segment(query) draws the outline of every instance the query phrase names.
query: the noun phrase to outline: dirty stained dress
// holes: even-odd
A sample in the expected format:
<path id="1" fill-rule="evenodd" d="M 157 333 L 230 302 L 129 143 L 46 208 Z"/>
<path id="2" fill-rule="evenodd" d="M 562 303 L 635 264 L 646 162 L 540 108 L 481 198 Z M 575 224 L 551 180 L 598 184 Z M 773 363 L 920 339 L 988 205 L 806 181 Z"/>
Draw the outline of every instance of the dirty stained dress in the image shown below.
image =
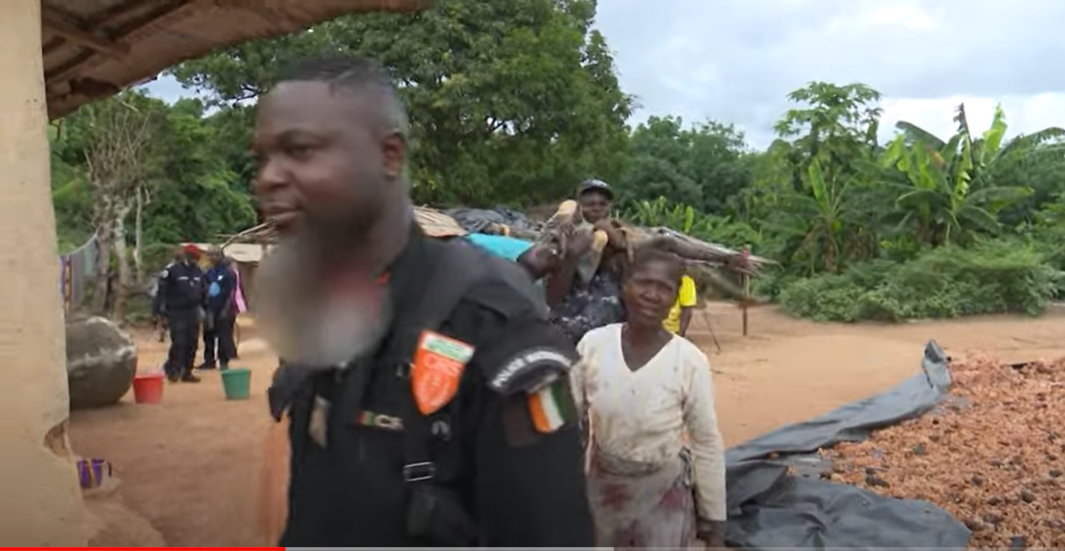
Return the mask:
<path id="1" fill-rule="evenodd" d="M 618 323 L 588 332 L 577 346 L 583 360 L 572 372 L 575 400 L 589 427 L 588 458 L 588 493 L 597 526 L 598 545 L 609 547 L 688 547 L 695 537 L 697 519 L 720 522 L 726 519 L 724 447 L 717 424 L 709 362 L 701 351 L 687 340 L 676 336 L 642 367 L 634 371 L 627 366 L 622 351 L 622 324 Z"/>

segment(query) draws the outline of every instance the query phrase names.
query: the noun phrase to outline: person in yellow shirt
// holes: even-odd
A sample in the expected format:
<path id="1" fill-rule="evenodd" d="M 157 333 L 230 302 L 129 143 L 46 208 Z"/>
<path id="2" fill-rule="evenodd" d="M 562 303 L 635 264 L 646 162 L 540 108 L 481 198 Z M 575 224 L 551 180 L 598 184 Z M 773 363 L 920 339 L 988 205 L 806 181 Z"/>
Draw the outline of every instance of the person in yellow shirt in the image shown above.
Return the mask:
<path id="1" fill-rule="evenodd" d="M 697 302 L 697 294 L 695 282 L 689 276 L 683 275 L 677 298 L 672 307 L 667 318 L 663 322 L 664 327 L 668 330 L 685 338 L 692 316 L 692 311 Z"/>

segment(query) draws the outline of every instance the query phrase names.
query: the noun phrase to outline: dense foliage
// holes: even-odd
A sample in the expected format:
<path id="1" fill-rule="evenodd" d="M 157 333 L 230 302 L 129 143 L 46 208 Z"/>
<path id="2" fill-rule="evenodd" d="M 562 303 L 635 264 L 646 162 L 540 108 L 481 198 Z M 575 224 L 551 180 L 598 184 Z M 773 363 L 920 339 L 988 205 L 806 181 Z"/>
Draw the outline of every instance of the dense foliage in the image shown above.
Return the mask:
<path id="1" fill-rule="evenodd" d="M 253 42 L 175 67 L 171 73 L 205 98 L 168 105 L 131 90 L 110 101 L 114 109 L 134 109 L 152 135 L 137 182 L 123 185 L 144 195 L 137 231 L 124 234 L 138 253 L 184 240 L 202 241 L 255 224 L 256 214 L 249 190 L 255 166 L 248 152 L 256 98 L 276 80 L 278 67 L 299 56 L 344 51 L 375 57 L 391 72 L 410 111 L 414 191 L 417 202 L 435 205 L 526 207 L 567 197 L 582 178 L 600 177 L 616 184 L 620 212 L 633 223 L 668 226 L 701 238 L 737 247 L 744 245 L 781 263 L 755 285 L 794 314 L 821 320 L 893 320 L 1000 312 L 1038 313 L 1059 291 L 1059 270 L 1065 267 L 1065 131 L 1054 127 L 1028 135 L 1009 135 L 1006 114 L 998 107 L 988 130 L 971 129 L 964 105 L 957 108 L 955 134 L 939 137 L 904 121 L 886 144 L 880 141 L 880 93 L 866 85 L 813 82 L 788 96 L 794 105 L 776 124 L 778 139 L 762 152 L 750 148 L 741 129 L 715 120 L 688 124 L 676 117 L 653 117 L 631 128 L 626 125 L 636 99 L 621 91 L 607 42 L 594 28 L 595 0 L 441 0 L 435 10 L 415 15 L 377 14 L 344 17 L 280 39 Z M 98 210 L 105 187 L 86 162 L 100 133 L 102 108 L 81 110 L 65 119 L 53 134 L 53 190 L 62 247 L 74 246 L 102 227 Z"/>

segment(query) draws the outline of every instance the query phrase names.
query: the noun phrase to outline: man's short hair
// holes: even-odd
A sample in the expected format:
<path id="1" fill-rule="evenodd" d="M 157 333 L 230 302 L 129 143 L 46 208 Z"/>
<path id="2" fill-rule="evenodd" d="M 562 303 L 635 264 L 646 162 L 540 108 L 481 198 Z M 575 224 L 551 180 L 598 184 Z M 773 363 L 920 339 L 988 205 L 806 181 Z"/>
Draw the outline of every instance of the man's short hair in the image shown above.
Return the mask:
<path id="1" fill-rule="evenodd" d="M 357 56 L 332 55 L 327 56 L 299 59 L 285 66 L 281 71 L 279 81 L 301 81 L 324 82 L 335 88 L 341 88 L 360 89 L 369 85 L 376 85 L 388 88 L 393 88 L 391 82 L 387 74 L 372 60 Z"/>
<path id="2" fill-rule="evenodd" d="M 278 82 L 292 81 L 321 82 L 328 84 L 331 90 L 338 91 L 361 92 L 371 88 L 381 93 L 381 98 L 383 123 L 390 126 L 389 130 L 395 131 L 406 136 L 409 130 L 409 124 L 407 114 L 389 75 L 373 60 L 358 56 L 340 54 L 300 59 L 286 66 L 280 73 Z"/>

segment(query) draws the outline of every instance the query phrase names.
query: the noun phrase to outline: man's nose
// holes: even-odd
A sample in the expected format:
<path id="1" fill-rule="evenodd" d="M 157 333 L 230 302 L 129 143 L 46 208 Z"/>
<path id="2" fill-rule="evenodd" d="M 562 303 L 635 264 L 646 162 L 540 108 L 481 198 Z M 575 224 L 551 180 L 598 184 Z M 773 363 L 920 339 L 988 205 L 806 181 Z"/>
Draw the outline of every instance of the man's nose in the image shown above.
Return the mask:
<path id="1" fill-rule="evenodd" d="M 262 194 L 266 194 L 288 185 L 290 181 L 289 175 L 280 162 L 269 158 L 261 162 L 253 185 L 256 193 Z"/>

